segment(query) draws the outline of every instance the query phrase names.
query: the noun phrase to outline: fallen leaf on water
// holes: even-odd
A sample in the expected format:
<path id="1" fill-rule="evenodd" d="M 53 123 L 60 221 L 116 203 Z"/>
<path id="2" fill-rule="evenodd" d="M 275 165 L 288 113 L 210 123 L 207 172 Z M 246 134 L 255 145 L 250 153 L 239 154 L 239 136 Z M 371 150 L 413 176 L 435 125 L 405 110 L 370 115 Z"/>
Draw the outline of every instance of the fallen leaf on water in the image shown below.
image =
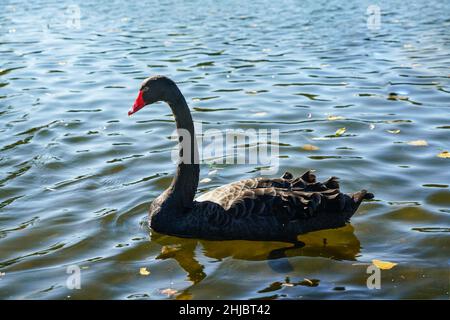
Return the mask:
<path id="1" fill-rule="evenodd" d="M 441 158 L 450 158 L 450 152 L 446 151 L 442 151 L 444 152 L 439 153 L 437 156 Z"/>
<path id="2" fill-rule="evenodd" d="M 346 128 L 345 127 L 343 128 L 338 129 L 335 133 L 336 136 L 340 136 L 346 132 Z"/>
<path id="3" fill-rule="evenodd" d="M 161 250 L 161 252 L 166 254 L 168 253 L 180 251 L 182 248 L 181 244 L 174 244 L 172 245 L 164 245 Z"/>
<path id="4" fill-rule="evenodd" d="M 298 285 L 311 287 L 315 287 L 319 285 L 320 280 L 316 279 L 312 279 L 304 278 L 305 279 L 295 284 Z"/>
<path id="5" fill-rule="evenodd" d="M 302 149 L 308 151 L 312 151 L 319 150 L 319 147 L 309 144 L 306 144 L 302 146 Z"/>
<path id="6" fill-rule="evenodd" d="M 281 289 L 283 285 L 283 283 L 278 281 L 271 284 L 267 287 L 263 289 L 258 291 L 258 293 L 262 293 L 275 291 Z"/>
<path id="7" fill-rule="evenodd" d="M 407 142 L 408 145 L 417 146 L 428 146 L 428 144 L 426 140 L 415 140 Z"/>
<path id="8" fill-rule="evenodd" d="M 212 180 L 209 178 L 205 178 L 201 180 L 200 183 L 208 183 Z"/>
<path id="9" fill-rule="evenodd" d="M 140 267 L 139 273 L 144 276 L 146 276 L 150 275 L 150 271 L 148 271 L 146 267 L 142 267 L 141 269 Z"/>
<path id="10" fill-rule="evenodd" d="M 328 115 L 327 120 L 331 121 L 340 120 L 344 120 L 345 118 L 341 116 L 338 116 Z"/>
<path id="11" fill-rule="evenodd" d="M 166 289 L 164 289 L 160 291 L 163 294 L 168 295 L 166 296 L 170 297 L 176 294 L 178 291 L 174 289 L 168 288 Z"/>
<path id="12" fill-rule="evenodd" d="M 396 129 L 392 130 L 387 130 L 388 133 L 395 134 L 399 134 L 400 132 L 400 130 L 399 129 Z"/>
<path id="13" fill-rule="evenodd" d="M 292 287 L 295 285 L 291 283 L 282 283 L 282 286 L 288 287 Z"/>
<path id="14" fill-rule="evenodd" d="M 397 265 L 397 263 L 393 263 L 388 261 L 385 261 L 374 259 L 373 258 L 372 262 L 374 265 L 380 269 L 384 270 L 388 270 L 393 268 L 393 267 Z"/>

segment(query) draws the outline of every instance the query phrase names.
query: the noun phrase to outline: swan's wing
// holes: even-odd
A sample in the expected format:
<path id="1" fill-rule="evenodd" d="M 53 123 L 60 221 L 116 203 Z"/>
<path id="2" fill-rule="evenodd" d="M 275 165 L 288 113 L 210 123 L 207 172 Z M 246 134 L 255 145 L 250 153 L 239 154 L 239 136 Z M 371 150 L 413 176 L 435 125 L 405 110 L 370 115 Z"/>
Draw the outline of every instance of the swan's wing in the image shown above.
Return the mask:
<path id="1" fill-rule="evenodd" d="M 251 197 L 255 189 L 262 188 L 270 188 L 274 187 L 287 189 L 290 188 L 290 182 L 282 178 L 271 179 L 263 178 L 254 178 L 252 179 L 248 179 L 235 182 L 219 187 L 211 191 L 205 193 L 195 199 L 198 202 L 202 202 L 206 201 L 213 202 L 228 210 L 235 201 L 244 197 Z"/>
<path id="2" fill-rule="evenodd" d="M 324 202 L 333 203 L 340 207 L 340 194 L 339 190 L 329 190 L 325 192 L 306 192 L 302 190 L 289 190 L 272 187 L 266 188 L 256 188 L 243 193 L 239 197 L 234 199 L 227 211 L 233 216 L 237 218 L 272 216 L 281 222 L 286 223 L 293 220 L 304 219 L 310 218 L 316 214 L 320 205 Z"/>
<path id="3" fill-rule="evenodd" d="M 291 241 L 296 234 L 314 230 L 329 228 L 335 228 L 345 225 L 356 210 L 363 199 L 369 199 L 374 196 L 363 190 L 354 194 L 344 194 L 340 192 L 337 178 L 333 177 L 322 183 L 315 181 L 315 176 L 310 174 L 294 179 L 288 174 L 287 178 L 275 179 L 258 178 L 239 181 L 223 186 L 204 194 L 196 199 L 194 209 L 196 214 L 192 214 L 192 226 L 199 226 L 199 217 L 206 219 L 208 227 L 206 231 L 209 238 L 222 239 L 226 233 L 228 238 L 252 239 L 280 239 L 288 237 Z"/>
<path id="4" fill-rule="evenodd" d="M 316 210 L 322 201 L 331 201 L 338 197 L 339 193 L 339 189 L 327 189 L 323 190 L 323 185 L 310 184 L 307 188 L 296 188 L 294 184 L 289 180 L 281 178 L 274 179 L 260 178 L 255 178 L 235 182 L 217 188 L 200 196 L 195 200 L 198 202 L 211 202 L 217 204 L 234 217 L 242 218 L 250 215 L 259 216 L 275 214 L 284 216 L 284 218 L 289 219 L 307 218 L 314 214 Z"/>
<path id="5" fill-rule="evenodd" d="M 306 220 L 319 215 L 319 207 L 322 201 L 329 203 L 333 202 L 337 204 L 343 200 L 343 196 L 337 189 L 333 195 L 330 191 L 327 195 L 315 192 L 294 191 L 272 187 L 264 188 L 256 188 L 248 190 L 244 188 L 239 189 L 235 184 L 236 191 L 234 198 L 222 202 L 228 205 L 227 210 L 217 204 L 217 198 L 215 204 L 211 201 L 198 202 L 195 207 L 200 215 L 206 216 L 208 223 L 208 229 L 212 238 L 216 237 L 220 238 L 220 234 L 226 230 L 247 239 L 258 239 L 290 237 L 294 234 L 299 233 Z"/>
<path id="6" fill-rule="evenodd" d="M 339 189 L 338 178 L 332 177 L 323 183 L 315 181 L 315 175 L 309 170 L 299 177 L 294 179 L 293 175 L 286 171 L 281 178 L 264 178 L 262 177 L 242 180 L 225 185 L 203 194 L 196 199 L 197 202 L 207 201 L 216 203 L 226 210 L 230 208 L 232 204 L 243 198 L 254 198 L 256 194 L 260 194 L 264 192 L 271 192 L 267 190 L 255 191 L 257 189 L 265 189 L 276 188 L 280 196 L 287 197 L 293 191 L 316 192 L 326 193 L 329 192 L 334 192 L 335 189 Z M 295 197 L 295 193 L 292 193 L 291 196 Z M 282 190 L 285 193 L 281 194 Z"/>

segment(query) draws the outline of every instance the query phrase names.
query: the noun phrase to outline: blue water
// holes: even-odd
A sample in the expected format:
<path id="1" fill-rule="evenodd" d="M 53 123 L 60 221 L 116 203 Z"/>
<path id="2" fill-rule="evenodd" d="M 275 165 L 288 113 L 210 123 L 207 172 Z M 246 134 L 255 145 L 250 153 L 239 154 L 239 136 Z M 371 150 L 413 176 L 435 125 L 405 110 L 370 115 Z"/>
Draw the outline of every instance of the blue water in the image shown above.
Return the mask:
<path id="1" fill-rule="evenodd" d="M 155 1 L 128 3 L 117 1 L 1 1 L 0 10 L 0 299 L 248 299 L 252 298 L 335 299 L 449 299 L 450 192 L 450 159 L 439 156 L 450 150 L 450 1 L 377 1 L 381 14 L 380 25 L 367 24 L 370 1 L 185 1 Z M 298 174 L 313 167 L 320 179 L 333 175 L 340 177 L 344 193 L 366 188 L 375 194 L 375 200 L 363 204 L 348 227 L 301 236 L 306 247 L 279 252 L 288 244 L 238 241 L 221 242 L 189 240 L 154 234 L 144 225 L 149 203 L 169 185 L 175 167 L 170 158 L 174 142 L 168 138 L 175 127 L 169 109 L 163 104 L 148 107 L 129 119 L 127 114 L 143 78 L 162 73 L 176 81 L 191 107 L 194 120 L 206 129 L 280 129 L 280 176 L 285 170 Z M 202 192 L 239 179 L 260 176 L 259 165 L 203 165 L 200 177 L 212 179 L 199 185 Z M 366 269 L 375 259 L 397 263 L 391 270 L 381 270 L 381 289 L 368 290 Z M 81 290 L 69 290 L 67 267 L 74 265 L 81 269 Z M 344 127 L 346 132 L 337 138 L 323 139 Z M 305 149 L 304 144 L 314 145 L 318 150 Z"/>

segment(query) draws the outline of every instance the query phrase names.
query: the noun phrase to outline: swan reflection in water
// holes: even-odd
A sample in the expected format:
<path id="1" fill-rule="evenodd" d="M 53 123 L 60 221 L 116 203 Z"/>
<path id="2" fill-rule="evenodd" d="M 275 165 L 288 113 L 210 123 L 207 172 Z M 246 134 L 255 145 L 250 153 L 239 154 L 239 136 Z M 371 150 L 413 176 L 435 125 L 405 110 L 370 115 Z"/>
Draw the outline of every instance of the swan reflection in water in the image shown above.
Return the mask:
<path id="1" fill-rule="evenodd" d="M 203 280 L 206 276 L 203 266 L 196 257 L 196 248 L 200 245 L 205 256 L 214 259 L 220 260 L 230 257 L 234 259 L 250 261 L 266 261 L 271 269 L 275 272 L 285 274 L 294 270 L 294 266 L 290 263 L 289 258 L 302 256 L 311 257 L 322 257 L 337 260 L 346 260 L 355 261 L 360 251 L 360 242 L 354 233 L 354 229 L 351 224 L 339 229 L 317 231 L 298 236 L 299 245 L 279 242 L 245 241 L 240 240 L 226 241 L 212 241 L 182 238 L 159 234 L 152 230 L 151 235 L 151 241 L 162 245 L 161 252 L 155 259 L 175 259 L 181 268 L 187 272 L 187 278 L 195 284 Z"/>

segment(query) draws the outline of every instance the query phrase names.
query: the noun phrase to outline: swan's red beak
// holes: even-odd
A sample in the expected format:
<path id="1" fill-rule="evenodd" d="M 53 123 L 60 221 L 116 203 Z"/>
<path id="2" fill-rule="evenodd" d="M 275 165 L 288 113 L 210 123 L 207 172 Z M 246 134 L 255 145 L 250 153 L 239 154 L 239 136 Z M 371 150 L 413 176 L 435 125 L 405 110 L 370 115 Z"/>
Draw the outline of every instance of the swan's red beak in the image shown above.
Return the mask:
<path id="1" fill-rule="evenodd" d="M 132 107 L 128 112 L 128 116 L 130 116 L 141 109 L 145 106 L 145 102 L 143 98 L 143 91 L 139 91 L 139 93 Z"/>

